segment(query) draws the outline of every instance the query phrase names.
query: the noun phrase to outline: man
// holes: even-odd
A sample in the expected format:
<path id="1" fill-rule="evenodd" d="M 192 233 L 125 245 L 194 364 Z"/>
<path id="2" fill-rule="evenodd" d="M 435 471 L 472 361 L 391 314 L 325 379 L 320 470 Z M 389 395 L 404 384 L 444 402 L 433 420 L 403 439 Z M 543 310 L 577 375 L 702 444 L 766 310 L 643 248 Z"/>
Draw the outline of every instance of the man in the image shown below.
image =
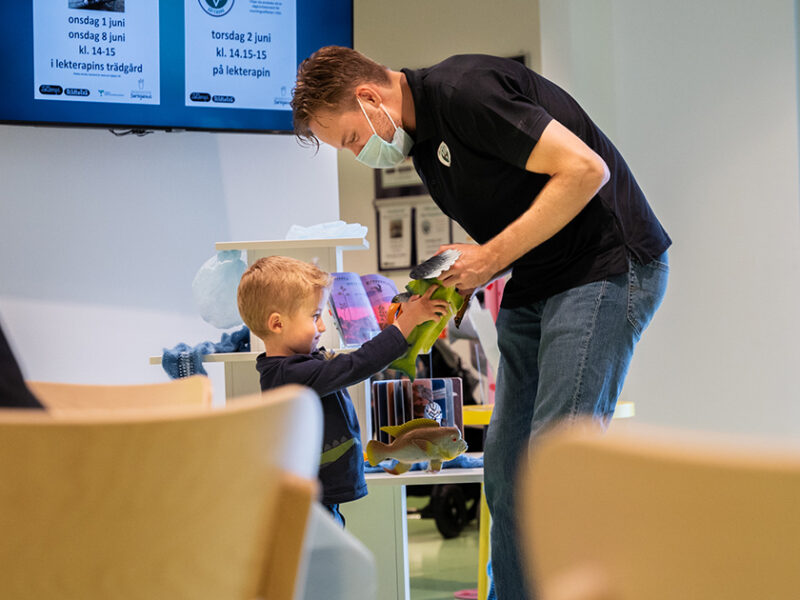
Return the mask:
<path id="1" fill-rule="evenodd" d="M 509 600 L 533 597 L 532 581 L 526 589 L 519 560 L 514 501 L 518 463 L 530 439 L 558 420 L 589 414 L 604 428 L 612 416 L 635 345 L 663 298 L 668 275 L 666 250 L 671 243 L 619 152 L 568 93 L 514 60 L 478 55 L 455 56 L 426 69 L 391 71 L 349 48 L 323 47 L 301 64 L 292 103 L 296 133 L 301 140 L 351 150 L 361 162 L 375 168 L 396 167 L 409 153 L 434 202 L 479 243 L 441 246 L 461 250 L 460 259 L 439 279 L 463 292 L 474 289 L 511 267 L 496 325 L 501 356 L 494 410 L 485 445 L 485 485 L 492 518 L 492 568 L 498 599 Z"/>

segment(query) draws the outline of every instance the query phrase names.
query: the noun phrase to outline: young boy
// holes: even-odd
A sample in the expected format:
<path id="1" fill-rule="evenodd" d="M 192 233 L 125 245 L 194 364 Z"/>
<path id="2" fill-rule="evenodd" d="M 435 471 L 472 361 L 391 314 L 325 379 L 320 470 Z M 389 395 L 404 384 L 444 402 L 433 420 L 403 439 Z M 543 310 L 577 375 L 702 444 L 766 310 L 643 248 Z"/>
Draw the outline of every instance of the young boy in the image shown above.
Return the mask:
<path id="1" fill-rule="evenodd" d="M 383 369 L 407 350 L 408 346 L 406 339 L 417 324 L 438 318 L 449 310 L 448 302 L 429 298 L 437 286 L 431 286 L 424 296 L 411 298 L 395 322 L 357 350 L 330 357 L 316 345 L 325 329 L 322 319 L 332 282 L 331 276 L 312 264 L 279 255 L 258 260 L 242 275 L 238 290 L 238 307 L 243 320 L 253 334 L 264 341 L 266 352 L 258 356 L 256 365 L 260 375 L 261 390 L 265 390 L 289 383 L 307 385 L 321 397 L 324 419 L 323 444 L 319 475 L 322 486 L 322 502 L 340 524 L 344 526 L 344 519 L 339 510 L 339 503 L 355 500 L 367 494 L 360 430 L 355 411 L 346 388 L 364 380 Z"/>

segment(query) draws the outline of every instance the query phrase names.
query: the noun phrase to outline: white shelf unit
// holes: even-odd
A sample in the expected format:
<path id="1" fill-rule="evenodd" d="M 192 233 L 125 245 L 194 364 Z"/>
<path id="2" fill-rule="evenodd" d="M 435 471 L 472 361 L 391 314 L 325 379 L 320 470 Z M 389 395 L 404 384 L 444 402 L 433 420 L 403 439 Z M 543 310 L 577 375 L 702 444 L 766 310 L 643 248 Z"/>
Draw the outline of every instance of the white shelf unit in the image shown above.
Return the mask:
<path id="1" fill-rule="evenodd" d="M 381 473 L 367 473 L 369 493 L 365 498 L 342 505 L 342 511 L 346 516 L 349 530 L 374 553 L 377 563 L 380 598 L 396 600 L 410 600 L 406 512 L 406 485 L 475 482 L 482 481 L 483 469 L 452 469 L 433 474 L 417 471 L 398 476 Z M 216 250 L 246 250 L 248 267 L 260 258 L 275 255 L 289 256 L 308 262 L 313 262 L 328 272 L 343 271 L 342 251 L 369 249 L 369 244 L 365 238 L 220 242 L 215 245 Z M 251 336 L 251 352 L 205 354 L 203 362 L 222 362 L 225 366 L 226 399 L 260 392 L 259 377 L 254 365 L 256 357 L 265 350 L 259 339 Z M 372 435 L 370 381 L 348 387 L 359 420 L 364 448 Z M 340 349 L 341 340 L 331 320 L 325 322 L 327 330 L 321 345 L 344 353 L 350 349 Z M 150 364 L 160 364 L 162 356 L 151 356 Z"/>
<path id="2" fill-rule="evenodd" d="M 434 473 L 422 471 L 412 471 L 399 475 L 384 473 L 366 473 L 369 495 L 355 501 L 342 504 L 340 509 L 346 519 L 347 527 L 375 556 L 378 575 L 378 593 L 376 597 L 382 600 L 410 600 L 410 595 L 407 516 L 407 486 L 461 483 L 483 483 L 483 468 L 453 468 Z"/>
<path id="3" fill-rule="evenodd" d="M 345 238 L 216 242 L 215 250 L 241 250 L 246 252 L 246 260 L 248 267 L 261 258 L 276 255 L 287 256 L 316 264 L 326 272 L 338 272 L 343 270 L 343 252 L 349 250 L 364 250 L 369 248 L 369 242 L 363 238 Z M 259 376 L 254 364 L 257 356 L 264 351 L 263 341 L 251 335 L 251 352 L 217 353 L 204 355 L 203 362 L 224 362 L 226 400 L 245 395 L 260 393 Z M 371 400 L 368 381 L 348 388 L 359 419 L 363 445 L 371 438 L 371 420 L 369 408 Z M 341 340 L 328 312 L 322 317 L 327 330 L 321 337 L 321 346 L 338 351 L 348 351 L 340 348 Z M 150 356 L 150 364 L 161 364 L 162 356 Z"/>
<path id="4" fill-rule="evenodd" d="M 316 264 L 322 269 L 328 272 L 339 272 L 343 270 L 343 251 L 348 250 L 361 250 L 369 248 L 369 242 L 364 238 L 336 238 L 332 239 L 282 240 L 231 242 L 219 242 L 215 244 L 216 251 L 229 250 L 245 250 L 247 255 L 248 267 L 261 258 L 277 255 L 288 256 L 302 261 Z M 322 318 L 327 330 L 321 338 L 321 344 L 330 350 L 340 348 L 341 342 L 330 315 L 326 313 Z M 251 335 L 251 351 L 259 353 L 264 351 L 263 342 Z"/>
<path id="5" fill-rule="evenodd" d="M 246 260 L 248 267 L 261 258 L 278 255 L 291 257 L 303 261 L 313 263 L 328 272 L 339 272 L 343 270 L 343 252 L 350 250 L 364 250 L 369 248 L 369 242 L 363 238 L 245 241 L 219 242 L 215 244 L 216 250 L 241 250 L 246 252 Z M 263 341 L 251 335 L 251 352 L 209 355 L 209 360 L 218 360 L 225 363 L 226 397 L 230 398 L 241 395 L 260 392 L 260 387 L 258 374 L 253 364 L 257 355 L 264 351 Z M 369 409 L 371 401 L 369 381 L 348 388 L 352 400 L 360 423 L 362 442 L 364 446 L 371 437 L 371 418 Z M 327 331 L 321 336 L 320 345 L 339 351 L 341 340 L 330 315 L 327 311 L 322 317 Z"/>

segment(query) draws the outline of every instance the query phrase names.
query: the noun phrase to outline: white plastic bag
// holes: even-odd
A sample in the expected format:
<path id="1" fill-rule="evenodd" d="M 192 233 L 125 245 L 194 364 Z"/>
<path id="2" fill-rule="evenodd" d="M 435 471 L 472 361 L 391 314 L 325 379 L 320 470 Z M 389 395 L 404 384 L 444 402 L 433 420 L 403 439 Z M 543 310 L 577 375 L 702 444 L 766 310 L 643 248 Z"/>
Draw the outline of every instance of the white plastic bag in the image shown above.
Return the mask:
<path id="1" fill-rule="evenodd" d="M 313 239 L 350 238 L 359 238 L 367 236 L 367 228 L 359 223 L 347 223 L 340 220 L 317 224 L 306 227 L 295 224 L 291 226 L 286 235 L 286 240 Z"/>
<path id="2" fill-rule="evenodd" d="M 227 250 L 219 252 L 204 263 L 197 272 L 192 283 L 192 292 L 202 318 L 210 324 L 220 329 L 226 329 L 240 325 L 242 321 L 238 309 L 237 298 L 238 284 L 247 266 L 240 250 Z"/>

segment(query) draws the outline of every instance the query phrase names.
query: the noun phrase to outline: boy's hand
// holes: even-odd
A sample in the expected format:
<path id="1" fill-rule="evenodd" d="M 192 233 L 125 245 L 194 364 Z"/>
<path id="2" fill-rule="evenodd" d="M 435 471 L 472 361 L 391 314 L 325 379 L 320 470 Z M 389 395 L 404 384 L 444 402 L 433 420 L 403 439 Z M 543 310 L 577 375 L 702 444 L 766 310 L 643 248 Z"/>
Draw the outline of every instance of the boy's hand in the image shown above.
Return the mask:
<path id="1" fill-rule="evenodd" d="M 431 285 L 422 296 L 416 295 L 412 296 L 408 301 L 403 304 L 402 311 L 394 323 L 401 331 L 406 339 L 416 326 L 427 321 L 434 320 L 439 320 L 442 316 L 451 312 L 451 306 L 446 300 L 432 299 L 431 296 L 439 286 L 437 285 Z"/>

